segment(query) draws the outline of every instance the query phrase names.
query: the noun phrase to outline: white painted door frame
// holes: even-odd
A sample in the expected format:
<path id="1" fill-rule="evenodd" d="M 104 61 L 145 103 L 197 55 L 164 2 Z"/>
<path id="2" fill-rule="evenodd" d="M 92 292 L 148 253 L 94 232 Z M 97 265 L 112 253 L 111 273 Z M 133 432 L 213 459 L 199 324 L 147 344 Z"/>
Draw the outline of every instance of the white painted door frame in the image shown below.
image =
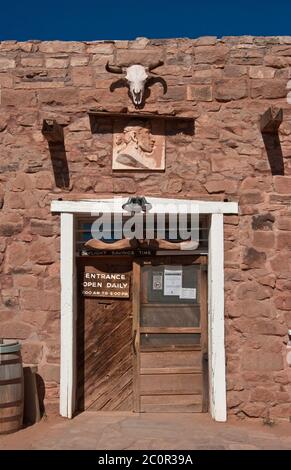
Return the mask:
<path id="1" fill-rule="evenodd" d="M 208 291 L 208 331 L 209 353 L 209 384 L 210 412 L 215 421 L 226 421 L 227 416 L 224 330 L 224 241 L 223 220 L 224 214 L 238 214 L 238 203 L 224 202 L 180 200 L 157 198 L 146 198 L 153 205 L 151 212 L 161 212 L 161 208 L 181 203 L 186 204 L 186 212 L 190 206 L 195 208 L 195 212 L 211 215 L 209 236 Z M 128 199 L 120 198 L 118 204 L 112 199 L 106 199 L 71 201 L 52 201 L 51 212 L 61 214 L 61 367 L 60 390 L 60 414 L 65 417 L 72 418 L 75 410 L 76 394 L 76 368 L 77 364 L 76 351 L 76 328 L 77 308 L 76 295 L 77 291 L 76 278 L 75 239 L 75 214 L 88 214 L 114 212 L 125 213 L 120 206 Z"/>

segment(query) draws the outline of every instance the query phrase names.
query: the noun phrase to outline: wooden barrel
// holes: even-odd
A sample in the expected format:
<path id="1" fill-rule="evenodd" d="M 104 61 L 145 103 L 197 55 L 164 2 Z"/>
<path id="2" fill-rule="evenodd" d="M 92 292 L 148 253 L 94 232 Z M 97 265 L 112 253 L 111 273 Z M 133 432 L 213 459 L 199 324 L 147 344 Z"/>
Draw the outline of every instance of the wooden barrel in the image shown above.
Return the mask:
<path id="1" fill-rule="evenodd" d="M 21 347 L 19 343 L 13 343 L 11 344 L 0 344 L 0 434 L 9 434 L 21 429 L 23 420 L 24 391 L 23 376 L 23 371 L 21 353 L 20 349 Z"/>

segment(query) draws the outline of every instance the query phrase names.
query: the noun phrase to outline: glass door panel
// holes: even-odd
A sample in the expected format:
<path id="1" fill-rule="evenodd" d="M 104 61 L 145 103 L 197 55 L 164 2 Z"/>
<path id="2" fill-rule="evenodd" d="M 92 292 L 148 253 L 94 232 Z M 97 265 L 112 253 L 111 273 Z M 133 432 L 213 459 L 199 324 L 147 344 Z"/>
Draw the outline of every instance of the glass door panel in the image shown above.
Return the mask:
<path id="1" fill-rule="evenodd" d="M 172 265 L 147 265 L 142 268 L 141 297 L 140 323 L 141 341 L 141 349 L 146 348 L 182 348 L 200 345 L 200 265 Z"/>
<path id="2" fill-rule="evenodd" d="M 155 258 L 137 263 L 135 268 L 140 282 L 136 284 L 136 320 L 134 328 L 134 359 L 136 366 L 136 375 L 134 381 L 135 411 L 142 412 L 170 411 L 183 412 L 199 412 L 207 410 L 207 366 L 205 361 L 207 350 L 206 300 L 207 296 L 207 277 L 205 268 L 206 262 L 206 257 L 193 258 L 186 256 L 176 257 Z"/>

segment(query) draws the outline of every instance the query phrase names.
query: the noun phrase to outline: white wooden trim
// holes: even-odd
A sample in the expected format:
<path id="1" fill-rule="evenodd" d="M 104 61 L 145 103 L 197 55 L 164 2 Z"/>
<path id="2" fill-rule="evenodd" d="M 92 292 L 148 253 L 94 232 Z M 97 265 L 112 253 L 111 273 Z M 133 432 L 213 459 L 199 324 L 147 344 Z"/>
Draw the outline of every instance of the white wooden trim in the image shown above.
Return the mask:
<path id="1" fill-rule="evenodd" d="M 211 214 L 211 223 L 209 237 L 209 266 L 208 287 L 209 297 L 208 301 L 209 333 L 209 378 L 210 408 L 213 419 L 217 421 L 227 421 L 226 395 L 225 354 L 224 339 L 224 251 L 223 214 L 238 214 L 238 203 L 204 201 L 174 200 L 155 198 L 147 198 L 153 205 L 153 213 L 155 210 L 156 202 L 168 204 L 177 201 L 181 204 L 188 203 L 192 206 L 197 204 L 195 211 L 206 214 Z M 51 212 L 61 212 L 61 373 L 60 396 L 60 414 L 65 417 L 72 418 L 75 408 L 76 380 L 76 288 L 75 251 L 75 241 L 74 214 L 88 214 L 96 212 L 110 212 L 114 209 L 112 200 L 87 200 L 85 201 L 53 201 L 51 205 Z M 127 198 L 120 198 L 117 210 L 122 212 L 121 205 Z"/>
<path id="2" fill-rule="evenodd" d="M 208 319 L 209 331 L 208 335 L 209 341 L 209 379 L 210 409 L 213 420 L 225 422 L 227 418 L 226 390 L 225 355 L 224 332 L 224 241 L 223 218 L 223 214 L 213 214 L 211 217 L 211 224 L 209 234 L 209 253 L 208 270 L 209 296 Z"/>
<path id="3" fill-rule="evenodd" d="M 76 290 L 75 285 L 76 279 L 75 268 L 74 245 L 75 230 L 74 229 L 74 215 L 69 213 L 62 213 L 61 216 L 61 367 L 60 390 L 60 414 L 65 417 L 72 418 L 75 409 L 76 375 L 76 324 L 76 315 L 75 300 Z"/>
<path id="4" fill-rule="evenodd" d="M 147 197 L 148 202 L 152 204 L 151 213 L 163 213 L 168 212 L 172 213 L 181 212 L 208 214 L 218 213 L 219 214 L 238 214 L 238 204 L 235 202 L 206 201 L 159 198 L 155 198 Z M 126 202 L 128 198 L 117 197 L 114 199 L 99 199 L 93 200 L 65 201 L 53 200 L 51 204 L 51 212 L 63 213 L 68 212 L 76 214 L 101 213 L 122 213 L 127 214 L 127 212 L 122 209 L 122 205 Z"/>

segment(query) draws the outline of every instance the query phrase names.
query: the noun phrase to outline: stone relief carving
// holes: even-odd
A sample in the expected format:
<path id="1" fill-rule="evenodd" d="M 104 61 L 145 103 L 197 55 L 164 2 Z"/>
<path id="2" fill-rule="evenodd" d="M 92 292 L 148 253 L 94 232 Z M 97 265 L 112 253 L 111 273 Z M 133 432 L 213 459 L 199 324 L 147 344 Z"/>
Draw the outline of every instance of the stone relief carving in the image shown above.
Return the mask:
<path id="1" fill-rule="evenodd" d="M 127 121 L 121 120 L 114 122 L 113 135 L 113 157 L 112 168 L 116 170 L 165 170 L 165 124 L 164 120 L 147 120 L 131 119 Z"/>

